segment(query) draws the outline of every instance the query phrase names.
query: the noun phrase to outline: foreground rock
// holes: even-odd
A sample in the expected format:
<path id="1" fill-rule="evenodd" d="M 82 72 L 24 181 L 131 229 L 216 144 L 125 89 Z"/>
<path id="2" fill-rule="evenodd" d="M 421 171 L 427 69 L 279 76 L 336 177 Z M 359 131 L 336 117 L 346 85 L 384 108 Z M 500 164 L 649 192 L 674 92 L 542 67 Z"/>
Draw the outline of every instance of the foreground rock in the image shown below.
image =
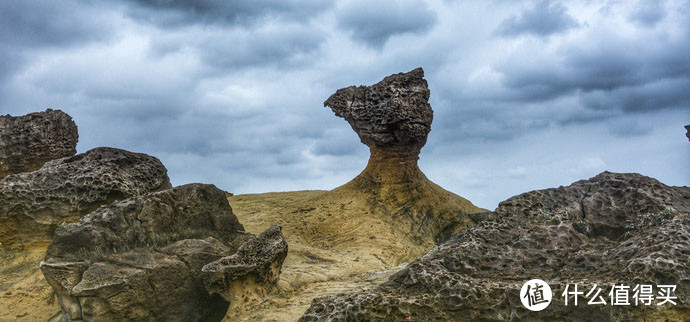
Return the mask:
<path id="1" fill-rule="evenodd" d="M 617 174 L 605 172 L 588 180 L 578 181 L 567 187 L 534 191 L 511 198 L 501 203 L 495 212 L 483 215 L 479 224 L 466 230 L 412 263 L 375 289 L 315 299 L 300 321 L 339 320 L 423 321 L 436 320 L 666 320 L 690 320 L 690 251 L 690 187 L 668 187 L 656 180 L 636 174 Z M 523 283 L 536 277 L 547 282 L 553 290 L 553 300 L 547 308 L 538 312 L 528 311 L 520 301 L 520 289 Z M 634 305 L 633 288 L 639 284 L 653 285 L 653 296 L 659 296 L 659 285 L 675 285 L 676 305 L 655 300 L 651 305 Z M 562 294 L 567 284 L 572 293 L 575 283 L 585 295 L 597 284 L 607 305 L 588 305 L 589 298 L 579 294 L 579 305 L 574 307 L 572 295 L 566 307 Z M 629 286 L 629 306 L 613 306 L 609 294 L 613 284 Z"/>
<path id="2" fill-rule="evenodd" d="M 208 293 L 220 295 L 231 303 L 230 311 L 241 311 L 240 306 L 252 301 L 264 298 L 277 284 L 282 266 L 287 254 L 288 246 L 279 226 L 273 226 L 262 233 L 256 238 L 252 238 L 243 244 L 235 254 L 207 264 L 202 269 L 202 274 Z"/>
<path id="3" fill-rule="evenodd" d="M 448 238 L 474 223 L 466 214 L 484 211 L 467 200 L 443 189 L 426 178 L 418 166 L 419 153 L 427 140 L 433 118 L 433 112 L 428 102 L 430 94 L 422 69 L 418 68 L 409 72 L 391 75 L 371 86 L 352 86 L 338 90 L 324 102 L 338 116 L 347 120 L 362 142 L 370 148 L 371 154 L 366 169 L 350 182 L 334 190 L 333 194 L 340 194 L 345 199 L 359 198 L 351 195 L 361 193 L 371 207 L 371 212 L 397 227 L 409 230 L 409 234 L 415 243 L 429 247 Z"/>
<path id="4" fill-rule="evenodd" d="M 6 247 L 35 239 L 50 239 L 55 228 L 63 222 L 73 222 L 102 205 L 129 197 L 169 188 L 170 184 L 166 169 L 156 157 L 112 148 L 97 148 L 81 154 L 48 162 L 37 171 L 9 176 L 0 181 L 0 243 Z"/>
<path id="5" fill-rule="evenodd" d="M 46 109 L 46 111 L 28 114 L 24 116 L 14 117 L 8 115 L 0 116 L 0 179 L 10 174 L 29 172 L 39 169 L 45 162 L 60 158 L 75 155 L 78 138 L 77 126 L 69 115 L 59 110 Z"/>
<path id="6" fill-rule="evenodd" d="M 270 266 L 276 261 L 282 263 L 282 259 L 270 258 L 276 244 L 285 244 L 279 227 L 273 227 L 258 239 L 247 233 L 232 212 L 224 192 L 211 185 L 191 184 L 116 202 L 100 208 L 74 223 L 61 225 L 55 232 L 55 239 L 48 249 L 45 261 L 40 265 L 46 279 L 56 292 L 63 314 L 63 320 L 131 321 L 135 320 L 158 321 L 219 321 L 225 316 L 229 302 L 221 296 L 207 292 L 204 280 L 201 274 L 202 268 L 209 263 L 231 256 L 225 275 L 240 283 L 249 279 L 264 280 L 275 280 L 280 271 L 279 264 L 269 277 L 260 267 Z M 214 290 L 233 300 L 232 291 L 223 291 L 218 286 Z M 235 254 L 238 249 L 246 249 Z"/>

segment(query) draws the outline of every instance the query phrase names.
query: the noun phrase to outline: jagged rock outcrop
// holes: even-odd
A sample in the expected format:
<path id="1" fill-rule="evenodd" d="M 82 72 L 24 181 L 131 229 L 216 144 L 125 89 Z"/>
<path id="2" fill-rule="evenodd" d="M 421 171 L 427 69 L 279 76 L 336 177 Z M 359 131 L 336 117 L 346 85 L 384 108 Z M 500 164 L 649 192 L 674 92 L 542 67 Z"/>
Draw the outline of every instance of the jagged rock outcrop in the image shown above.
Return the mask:
<path id="1" fill-rule="evenodd" d="M 236 253 L 207 264 L 201 270 L 206 288 L 209 293 L 220 295 L 230 303 L 232 312 L 238 306 L 266 296 L 275 286 L 278 281 L 281 268 L 287 254 L 288 246 L 279 226 L 272 226 L 257 237 L 250 239 L 242 245 Z"/>
<path id="2" fill-rule="evenodd" d="M 76 124 L 69 115 L 60 110 L 47 109 L 43 112 L 31 113 L 23 116 L 15 117 L 8 115 L 0 116 L 0 180 L 7 175 L 33 171 L 39 169 L 45 162 L 60 158 L 76 155 L 76 147 L 78 139 L 78 132 Z"/>
<path id="3" fill-rule="evenodd" d="M 102 205 L 129 197 L 170 188 L 171 184 L 167 175 L 167 170 L 157 158 L 145 154 L 135 153 L 113 148 L 96 148 L 86 152 L 70 157 L 49 161 L 36 171 L 8 176 L 0 181 L 0 243 L 6 247 L 35 239 L 50 239 L 55 228 L 64 221 L 73 222 Z"/>
<path id="4" fill-rule="evenodd" d="M 64 320 L 145 321 L 219 321 L 225 316 L 229 301 L 218 295 L 207 292 L 201 272 L 205 265 L 230 256 L 234 264 L 225 268 L 228 272 L 235 270 L 234 281 L 240 282 L 244 279 L 273 280 L 279 275 L 280 265 L 273 267 L 268 255 L 280 244 L 286 252 L 287 247 L 278 227 L 271 228 L 258 238 L 246 233 L 229 206 L 224 192 L 211 185 L 191 184 L 124 200 L 102 207 L 82 218 L 77 223 L 63 224 L 56 230 L 54 239 L 41 266 L 44 275 L 57 294 Z M 263 267 L 276 268 L 271 272 L 266 272 Z M 225 291 L 224 297 L 237 298 Z M 264 272 L 277 275 L 264 276 Z M 286 253 L 282 253 L 281 265 Z M 245 250 L 235 254 L 239 248 Z"/>
<path id="5" fill-rule="evenodd" d="M 350 182 L 334 190 L 332 194 L 340 194 L 352 198 L 352 194 L 363 193 L 371 207 L 371 213 L 380 213 L 385 220 L 392 219 L 393 225 L 411 230 L 410 237 L 417 243 L 440 242 L 473 223 L 466 214 L 483 211 L 467 200 L 443 189 L 426 178 L 418 166 L 419 153 L 427 140 L 433 118 L 433 112 L 429 103 L 430 92 L 422 69 L 418 68 L 409 72 L 390 75 L 378 83 L 371 86 L 352 86 L 338 90 L 324 102 L 338 116 L 347 120 L 362 142 L 370 148 L 371 154 L 366 169 Z"/>
<path id="6" fill-rule="evenodd" d="M 686 131 L 686 136 L 688 139 L 689 141 L 690 139 L 690 125 L 686 125 L 685 127 Z"/>
<path id="7" fill-rule="evenodd" d="M 690 235 L 690 187 L 668 187 L 654 179 L 636 174 L 620 174 L 605 172 L 590 179 L 576 182 L 566 187 L 534 191 L 513 197 L 501 203 L 495 212 L 475 216 L 480 223 L 464 231 L 412 263 L 375 289 L 315 299 L 300 321 L 331 321 L 360 320 L 395 321 L 539 320 L 543 321 L 564 320 L 686 320 L 690 319 Z M 547 282 L 553 290 L 553 300 L 547 308 L 538 312 L 529 311 L 520 303 L 520 289 L 523 283 L 536 277 Z M 656 297 L 659 285 L 675 285 L 676 306 L 669 303 L 659 306 L 660 300 L 647 305 L 633 303 L 633 288 L 639 284 L 651 284 Z M 630 306 L 611 306 L 610 290 L 613 284 L 628 286 Z M 589 305 L 585 294 L 598 284 L 607 305 Z M 567 307 L 562 296 L 567 284 L 572 292 L 575 283 L 579 283 L 579 305 L 574 307 L 572 295 Z"/>

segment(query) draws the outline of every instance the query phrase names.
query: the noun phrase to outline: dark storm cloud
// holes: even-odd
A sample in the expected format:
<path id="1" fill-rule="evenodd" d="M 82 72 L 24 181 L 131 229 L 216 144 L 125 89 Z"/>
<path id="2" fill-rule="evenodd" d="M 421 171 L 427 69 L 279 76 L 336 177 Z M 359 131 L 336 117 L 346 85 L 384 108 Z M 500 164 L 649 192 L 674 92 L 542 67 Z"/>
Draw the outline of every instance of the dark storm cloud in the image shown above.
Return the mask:
<path id="1" fill-rule="evenodd" d="M 578 22 L 571 16 L 568 13 L 566 9 L 563 5 L 546 0 L 534 2 L 534 5 L 517 16 L 512 16 L 504 20 L 494 33 L 505 36 L 515 36 L 523 34 L 538 36 L 547 36 L 565 31 L 579 26 Z"/>
<path id="2" fill-rule="evenodd" d="M 268 66 L 281 67 L 300 66 L 310 61 L 315 51 L 325 39 L 326 35 L 319 30 L 302 24 L 286 24 L 279 25 L 269 25 L 254 29 L 237 28 L 229 30 L 220 30 L 200 36 L 196 35 L 181 39 L 175 38 L 168 41 L 173 42 L 172 46 L 191 45 L 192 49 L 214 73 L 222 73 L 244 67 Z M 168 43 L 157 41 L 155 45 L 170 48 Z"/>
<path id="3" fill-rule="evenodd" d="M 354 38 L 376 48 L 381 48 L 389 38 L 395 35 L 410 33 L 416 34 L 423 33 L 431 29 L 436 22 L 436 14 L 428 8 L 424 3 L 402 0 L 368 1 L 357 0 L 347 2 L 337 10 L 336 17 L 339 27 L 352 33 Z"/>
<path id="4" fill-rule="evenodd" d="M 23 48 L 46 47 L 54 47 L 75 45 L 90 41 L 101 40 L 111 34 L 110 27 L 103 19 L 96 8 L 87 4 L 71 1 L 35 1 L 7 0 L 0 2 L 0 42 L 5 46 L 19 46 Z"/>
<path id="5" fill-rule="evenodd" d="M 120 0 L 131 4 L 126 11 L 135 19 L 164 27 L 176 27 L 193 24 L 218 24 L 229 25 L 252 23 L 266 16 L 277 16 L 283 18 L 305 20 L 329 7 L 330 1 L 320 0 L 297 1 L 293 0 L 234 0 L 230 1 L 218 0 Z"/>
<path id="6" fill-rule="evenodd" d="M 46 49 L 72 47 L 95 41 L 104 41 L 112 36 L 111 25 L 102 15 L 98 8 L 90 5 L 83 5 L 75 1 L 32 1 L 9 0 L 0 2 L 0 80 L 7 78 L 20 69 L 38 51 Z"/>
<path id="7" fill-rule="evenodd" d="M 539 53 L 533 58 L 528 58 L 523 55 L 515 55 L 499 66 L 498 70 L 503 77 L 503 84 L 512 91 L 503 98 L 525 102 L 546 102 L 561 97 L 577 97 L 584 107 L 599 110 L 616 110 L 624 112 L 640 112 L 674 108 L 688 108 L 690 100 L 690 57 L 690 32 L 686 30 L 673 37 L 656 37 L 625 38 L 615 35 L 605 34 L 585 45 L 577 44 L 562 44 L 554 53 L 548 54 Z"/>

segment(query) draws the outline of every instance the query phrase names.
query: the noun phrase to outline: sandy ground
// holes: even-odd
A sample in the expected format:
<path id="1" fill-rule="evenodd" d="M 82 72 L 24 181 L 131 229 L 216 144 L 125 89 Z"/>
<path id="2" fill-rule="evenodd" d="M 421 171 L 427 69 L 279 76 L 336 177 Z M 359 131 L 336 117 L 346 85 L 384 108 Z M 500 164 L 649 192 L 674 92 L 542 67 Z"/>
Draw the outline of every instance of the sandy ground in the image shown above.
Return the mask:
<path id="1" fill-rule="evenodd" d="M 0 248 L 0 321 L 46 321 L 58 314 L 60 310 L 51 288 L 44 279 L 39 267 L 39 263 L 44 257 L 49 241 L 24 245 L 23 250 L 13 250 L 5 248 Z"/>
<path id="2" fill-rule="evenodd" d="M 362 199 L 347 193 L 343 195 L 324 191 L 299 191 L 291 192 L 240 195 L 228 198 L 233 210 L 247 231 L 257 234 L 274 224 L 281 225 L 289 246 L 288 255 L 283 265 L 278 289 L 275 294 L 248 309 L 241 318 L 227 316 L 225 321 L 296 321 L 310 305 L 313 298 L 375 286 L 381 283 L 411 260 L 427 252 L 432 245 L 416 245 L 404 237 L 405 233 L 369 212 L 371 208 Z"/>
<path id="3" fill-rule="evenodd" d="M 424 254 L 434 246 L 433 238 L 421 232 L 411 234 L 416 218 L 391 217 L 390 213 L 399 213 L 389 205 L 372 203 L 371 192 L 347 185 L 331 191 L 301 191 L 238 195 L 228 197 L 230 205 L 247 231 L 257 235 L 272 225 L 281 225 L 289 246 L 288 255 L 284 263 L 278 288 L 268 297 L 243 307 L 242 311 L 226 316 L 225 321 L 296 321 L 316 297 L 373 287 L 383 282 L 392 274 L 414 259 Z M 39 266 L 49 241 L 24 245 L 23 250 L 11 250 L 0 247 L 0 321 L 48 321 L 59 312 L 59 307 L 50 287 L 43 278 Z M 400 200 L 405 207 L 421 200 L 424 206 L 438 207 L 450 204 L 456 207 L 474 207 L 463 199 L 454 195 L 438 200 L 423 196 L 416 201 Z"/>

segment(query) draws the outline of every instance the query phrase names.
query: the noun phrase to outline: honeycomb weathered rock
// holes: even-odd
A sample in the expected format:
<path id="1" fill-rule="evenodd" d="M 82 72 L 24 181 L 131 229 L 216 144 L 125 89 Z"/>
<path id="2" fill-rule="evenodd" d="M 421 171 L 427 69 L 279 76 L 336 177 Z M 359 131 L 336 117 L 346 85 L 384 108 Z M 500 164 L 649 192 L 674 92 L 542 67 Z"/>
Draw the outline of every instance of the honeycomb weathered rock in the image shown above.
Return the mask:
<path id="1" fill-rule="evenodd" d="M 17 242 L 22 242 L 34 239 L 49 239 L 56 227 L 64 221 L 73 222 L 102 205 L 129 197 L 170 188 L 170 183 L 166 169 L 158 159 L 148 155 L 111 148 L 96 148 L 82 154 L 50 161 L 38 170 L 32 172 L 10 175 L 0 181 L 0 243 L 7 247 Z"/>
<path id="2" fill-rule="evenodd" d="M 75 155 L 78 138 L 78 132 L 76 124 L 69 115 L 60 110 L 47 109 L 43 112 L 31 113 L 23 116 L 15 117 L 8 115 L 0 116 L 0 179 L 10 174 L 29 172 L 39 169 L 45 162 L 60 158 Z"/>
<path id="3" fill-rule="evenodd" d="M 669 187 L 656 180 L 636 174 L 618 174 L 605 172 L 588 180 L 578 181 L 567 187 L 533 191 L 513 197 L 501 203 L 495 212 L 476 216 L 479 224 L 469 228 L 410 264 L 376 289 L 315 299 L 300 321 L 399 320 L 427 321 L 512 320 L 688 320 L 690 309 L 690 220 L 690 187 Z M 676 285 L 677 304 L 617 306 L 610 305 L 608 295 L 613 284 L 630 286 L 630 292 L 636 284 Z M 522 284 L 535 277 L 547 281 L 553 290 L 553 301 L 544 311 L 532 312 L 522 306 L 519 296 Z M 561 296 L 567 283 L 572 289 L 575 282 L 586 293 L 597 283 L 609 305 L 585 305 L 584 295 L 580 295 L 580 306 L 565 305 Z"/>

